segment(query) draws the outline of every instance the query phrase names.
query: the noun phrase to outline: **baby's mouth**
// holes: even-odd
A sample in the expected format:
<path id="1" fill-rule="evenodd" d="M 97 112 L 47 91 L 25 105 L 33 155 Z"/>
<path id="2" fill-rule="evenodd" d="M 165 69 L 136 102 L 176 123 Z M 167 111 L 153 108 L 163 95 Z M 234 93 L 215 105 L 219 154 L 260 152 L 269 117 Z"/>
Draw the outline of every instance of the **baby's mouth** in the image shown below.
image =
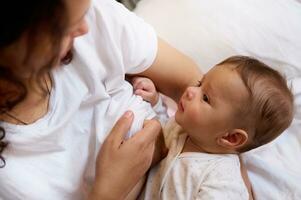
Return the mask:
<path id="1" fill-rule="evenodd" d="M 184 111 L 184 107 L 182 101 L 180 100 L 178 104 L 178 108 L 182 113 Z"/>

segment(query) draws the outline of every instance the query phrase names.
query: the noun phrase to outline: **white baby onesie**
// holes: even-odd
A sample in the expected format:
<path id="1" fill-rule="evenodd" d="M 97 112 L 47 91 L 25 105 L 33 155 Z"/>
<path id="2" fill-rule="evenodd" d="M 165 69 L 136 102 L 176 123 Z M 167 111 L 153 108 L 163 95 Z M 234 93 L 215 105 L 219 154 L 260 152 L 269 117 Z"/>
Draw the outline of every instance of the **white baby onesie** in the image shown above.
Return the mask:
<path id="1" fill-rule="evenodd" d="M 142 199 L 156 200 L 157 199 L 189 200 L 194 199 L 218 199 L 241 200 L 250 198 L 241 176 L 239 159 L 237 155 L 231 154 L 214 154 L 190 152 L 181 153 L 187 137 L 185 133 L 178 134 L 181 132 L 181 128 L 173 122 L 169 121 L 164 130 L 164 135 L 167 136 L 167 145 L 169 148 L 168 156 L 150 171 L 145 190 L 142 195 Z"/>

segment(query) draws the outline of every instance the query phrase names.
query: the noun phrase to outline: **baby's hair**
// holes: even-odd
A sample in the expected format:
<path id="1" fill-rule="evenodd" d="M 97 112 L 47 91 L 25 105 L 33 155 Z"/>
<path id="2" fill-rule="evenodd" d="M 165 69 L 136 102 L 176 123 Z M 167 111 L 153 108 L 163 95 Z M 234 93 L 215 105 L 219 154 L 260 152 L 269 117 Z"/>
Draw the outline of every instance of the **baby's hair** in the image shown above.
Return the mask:
<path id="1" fill-rule="evenodd" d="M 253 58 L 245 56 L 232 56 L 217 65 L 226 65 L 228 64 L 233 67 L 237 71 L 249 92 L 249 97 L 246 102 L 241 105 L 237 115 L 241 128 L 247 131 L 250 139 L 245 146 L 238 150 L 240 152 L 244 152 L 268 143 L 277 137 L 287 128 L 288 128 L 292 121 L 294 112 L 294 102 L 293 95 L 287 85 L 286 79 L 278 72 L 265 64 Z"/>

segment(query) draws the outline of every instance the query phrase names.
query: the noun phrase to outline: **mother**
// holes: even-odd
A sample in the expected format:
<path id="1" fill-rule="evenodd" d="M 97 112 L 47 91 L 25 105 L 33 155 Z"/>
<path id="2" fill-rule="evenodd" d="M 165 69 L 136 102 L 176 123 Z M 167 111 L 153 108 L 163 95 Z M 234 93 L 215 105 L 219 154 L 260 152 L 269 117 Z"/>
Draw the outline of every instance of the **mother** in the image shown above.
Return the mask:
<path id="1" fill-rule="evenodd" d="M 140 106 L 147 113 L 151 107 L 133 95 L 131 85 L 125 81 L 125 74 L 139 74 L 153 79 L 160 91 L 176 99 L 186 86 L 197 80 L 199 72 L 192 61 L 156 37 L 153 29 L 113 0 L 96 0 L 92 3 L 88 0 L 37 0 L 19 1 L 11 0 L 1 3 L 0 12 L 0 112 L 1 142 L 0 147 L 2 166 L 0 170 L 0 197 L 7 200 L 28 199 L 97 199 L 121 199 L 125 197 L 150 166 L 155 139 L 160 129 L 159 125 L 154 119 L 144 123 L 143 129 L 130 139 L 124 141 L 124 136 L 129 130 L 134 117 L 132 112 L 125 112 L 132 104 Z M 79 36 L 84 36 L 74 41 Z"/>

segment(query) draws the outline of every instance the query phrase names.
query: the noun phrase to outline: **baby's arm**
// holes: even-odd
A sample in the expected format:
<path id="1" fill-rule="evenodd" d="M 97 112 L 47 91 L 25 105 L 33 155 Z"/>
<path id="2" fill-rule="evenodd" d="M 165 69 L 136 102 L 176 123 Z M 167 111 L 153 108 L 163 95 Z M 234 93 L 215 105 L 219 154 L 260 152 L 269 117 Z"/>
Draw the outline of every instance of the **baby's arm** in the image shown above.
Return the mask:
<path id="1" fill-rule="evenodd" d="M 160 99 L 159 92 L 157 91 L 155 86 L 153 82 L 149 78 L 141 77 L 135 77 L 131 80 L 134 89 L 134 93 L 137 95 L 141 96 L 143 99 L 151 104 L 155 111 L 159 116 L 158 117 L 160 122 L 162 123 L 162 121 L 166 122 L 167 120 L 167 111 L 164 105 L 159 105 L 157 104 L 162 104 L 162 100 Z M 152 165 L 154 165 L 164 158 L 165 157 L 167 153 L 167 149 L 165 145 L 163 134 L 162 131 L 157 138 L 156 141 L 155 151 L 153 156 Z"/>

